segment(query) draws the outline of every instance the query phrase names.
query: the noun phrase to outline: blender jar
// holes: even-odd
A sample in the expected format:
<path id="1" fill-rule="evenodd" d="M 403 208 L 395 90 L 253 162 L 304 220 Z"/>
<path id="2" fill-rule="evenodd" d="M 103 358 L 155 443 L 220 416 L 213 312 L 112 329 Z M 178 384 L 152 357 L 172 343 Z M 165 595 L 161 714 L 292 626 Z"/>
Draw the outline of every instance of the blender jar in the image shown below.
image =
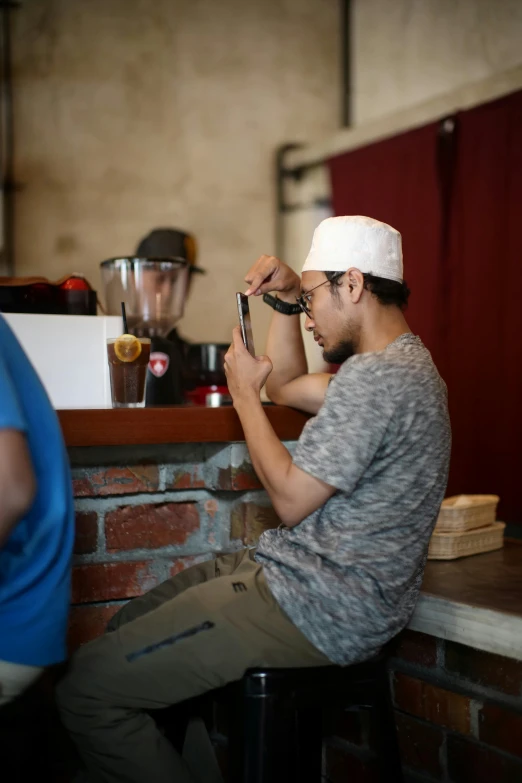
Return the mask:
<path id="1" fill-rule="evenodd" d="M 118 315 L 121 311 L 121 302 L 125 302 L 129 332 L 139 337 L 165 337 L 174 327 L 183 314 L 188 285 L 190 269 L 187 260 L 179 258 L 151 258 L 124 257 L 110 259 L 101 263 L 102 280 L 105 293 L 107 314 Z"/>

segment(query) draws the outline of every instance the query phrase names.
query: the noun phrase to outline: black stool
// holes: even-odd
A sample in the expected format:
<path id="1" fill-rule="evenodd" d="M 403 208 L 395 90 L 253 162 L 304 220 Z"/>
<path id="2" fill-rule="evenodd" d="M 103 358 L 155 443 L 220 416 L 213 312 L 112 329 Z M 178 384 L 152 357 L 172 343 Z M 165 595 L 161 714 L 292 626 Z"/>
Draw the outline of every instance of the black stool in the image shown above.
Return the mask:
<path id="1" fill-rule="evenodd" d="M 383 654 L 372 661 L 343 668 L 335 666 L 289 669 L 249 669 L 241 680 L 227 687 L 227 701 L 231 712 L 229 748 L 230 783 L 320 783 L 322 771 L 322 707 L 370 708 L 372 732 L 376 747 L 379 781 L 387 783 L 402 783 L 403 777 L 388 678 L 385 663 L 387 657 Z"/>

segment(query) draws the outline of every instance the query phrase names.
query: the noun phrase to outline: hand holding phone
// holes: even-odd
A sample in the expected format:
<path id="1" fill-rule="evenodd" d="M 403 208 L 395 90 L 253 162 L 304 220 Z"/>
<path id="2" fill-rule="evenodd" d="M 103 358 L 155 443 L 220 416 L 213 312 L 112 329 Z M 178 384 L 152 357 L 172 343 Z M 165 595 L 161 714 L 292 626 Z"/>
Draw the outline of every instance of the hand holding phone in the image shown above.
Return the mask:
<path id="1" fill-rule="evenodd" d="M 255 357 L 255 353 L 252 330 L 248 298 L 247 296 L 237 291 L 236 296 L 239 318 L 239 322 L 243 341 L 247 349 L 252 356 Z"/>

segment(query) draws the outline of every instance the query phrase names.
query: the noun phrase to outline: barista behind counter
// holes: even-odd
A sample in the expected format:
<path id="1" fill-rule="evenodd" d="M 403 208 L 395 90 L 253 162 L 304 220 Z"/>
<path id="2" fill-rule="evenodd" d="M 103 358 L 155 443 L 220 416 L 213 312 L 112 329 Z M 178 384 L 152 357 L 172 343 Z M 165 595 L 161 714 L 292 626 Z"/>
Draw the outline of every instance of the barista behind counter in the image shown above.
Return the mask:
<path id="1" fill-rule="evenodd" d="M 197 245 L 195 238 L 190 234 L 181 230 L 172 228 L 155 228 L 141 240 L 136 249 L 136 256 L 147 258 L 168 258 L 173 257 L 185 259 L 190 264 L 190 272 L 187 290 L 187 298 L 190 294 L 191 282 L 194 273 L 204 274 L 206 271 L 196 265 Z M 174 363 L 180 368 L 180 378 L 179 387 L 186 391 L 191 389 L 194 384 L 189 367 L 189 353 L 190 343 L 181 337 L 175 327 L 167 334 L 167 339 L 172 343 L 174 352 L 178 354 L 178 361 Z M 154 404 L 162 400 L 149 399 L 149 395 L 147 391 L 147 404 Z M 184 402 L 182 398 L 175 402 Z"/>

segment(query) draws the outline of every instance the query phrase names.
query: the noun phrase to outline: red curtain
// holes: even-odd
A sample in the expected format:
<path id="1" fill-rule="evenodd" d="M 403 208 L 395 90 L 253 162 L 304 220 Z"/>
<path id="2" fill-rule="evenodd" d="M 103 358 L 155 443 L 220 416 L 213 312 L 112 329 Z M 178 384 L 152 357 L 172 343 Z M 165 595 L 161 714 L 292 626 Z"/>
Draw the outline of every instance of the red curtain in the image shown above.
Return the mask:
<path id="1" fill-rule="evenodd" d="M 406 279 L 412 291 L 407 317 L 412 330 L 423 338 L 448 386 L 453 434 L 453 448 L 448 493 L 493 493 L 501 495 L 500 518 L 522 524 L 522 495 L 517 486 L 522 440 L 522 301 L 522 217 L 522 91 L 461 114 L 453 118 L 336 157 L 329 161 L 335 214 L 364 214 L 383 220 L 402 231 Z"/>
<path id="2" fill-rule="evenodd" d="M 443 288 L 439 259 L 441 252 L 441 212 L 435 151 L 439 124 L 435 123 L 334 158 L 329 161 L 335 215 L 350 214 L 369 215 L 401 230 L 405 263 L 405 278 L 412 292 L 407 316 L 412 330 L 420 335 L 439 365 L 443 355 L 438 315 Z"/>
<path id="3" fill-rule="evenodd" d="M 518 485 L 522 464 L 522 91 L 499 100 L 462 113 L 458 117 L 459 135 L 451 215 L 447 286 L 447 299 L 449 312 L 447 381 L 450 391 L 450 409 L 453 433 L 453 445 L 449 492 L 492 492 L 501 496 L 500 518 L 522 525 L 522 493 Z"/>

